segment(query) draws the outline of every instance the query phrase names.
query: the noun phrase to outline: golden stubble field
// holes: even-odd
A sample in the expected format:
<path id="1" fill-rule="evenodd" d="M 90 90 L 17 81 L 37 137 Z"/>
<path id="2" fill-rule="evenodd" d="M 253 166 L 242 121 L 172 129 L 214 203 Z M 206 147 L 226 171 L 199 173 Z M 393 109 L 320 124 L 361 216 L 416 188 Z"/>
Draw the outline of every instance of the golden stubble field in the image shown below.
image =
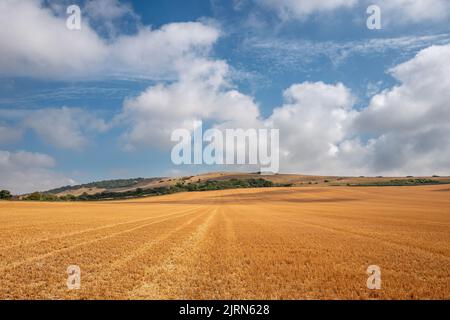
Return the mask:
<path id="1" fill-rule="evenodd" d="M 450 186 L 427 186 L 422 187 L 330 187 L 251 189 L 176 194 L 168 196 L 116 202 L 67 203 L 0 202 L 0 299 L 450 299 Z M 377 265 L 381 268 L 382 290 L 369 290 L 366 285 L 367 277 L 366 270 L 369 265 Z M 81 269 L 81 289 L 68 291 L 66 270 L 69 265 L 78 265 Z"/>

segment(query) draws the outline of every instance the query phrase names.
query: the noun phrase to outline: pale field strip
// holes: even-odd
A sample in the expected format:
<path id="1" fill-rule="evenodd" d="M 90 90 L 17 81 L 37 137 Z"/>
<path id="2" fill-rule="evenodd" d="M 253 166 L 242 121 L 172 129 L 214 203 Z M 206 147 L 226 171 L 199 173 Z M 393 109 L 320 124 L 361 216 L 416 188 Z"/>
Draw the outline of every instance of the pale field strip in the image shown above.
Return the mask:
<path id="1" fill-rule="evenodd" d="M 238 258 L 242 255 L 239 245 L 235 242 L 236 238 L 231 222 L 224 208 L 220 207 L 210 212 L 210 217 L 180 246 L 174 249 L 168 258 L 156 269 L 151 269 L 147 271 L 154 274 L 153 281 L 147 282 L 136 288 L 131 293 L 132 298 L 144 299 L 237 299 L 245 293 L 248 274 Z M 172 285 L 167 285 L 167 282 L 171 283 L 173 278 L 177 281 Z"/>
<path id="2" fill-rule="evenodd" d="M 156 267 L 146 268 L 145 272 L 144 281 L 129 293 L 132 298 L 139 299 L 177 299 L 180 295 L 180 290 L 186 292 L 193 287 L 185 284 L 190 284 L 192 278 L 196 275 L 191 268 L 197 259 L 197 256 L 200 249 L 200 243 L 203 239 L 211 224 L 212 220 L 216 219 L 217 212 L 218 208 L 212 208 L 206 219 L 202 223 L 198 225 L 194 232 L 192 233 L 169 252 L 167 257 L 159 263 Z M 177 279 L 175 285 L 167 287 L 166 282 L 172 279 Z M 152 277 L 151 281 L 145 280 Z"/>
<path id="3" fill-rule="evenodd" d="M 92 272 L 84 280 L 83 290 L 80 293 L 76 292 L 77 297 L 102 298 L 108 297 L 114 299 L 123 297 L 124 292 L 132 292 L 135 286 L 139 286 L 142 282 L 146 275 L 145 269 L 152 263 L 149 258 L 150 256 L 153 261 L 159 261 L 157 257 L 157 253 L 166 254 L 171 246 L 168 243 L 172 237 L 178 239 L 180 234 L 189 234 L 185 232 L 197 226 L 195 223 L 202 221 L 207 215 L 208 210 L 202 209 L 194 217 L 190 218 L 187 222 L 180 224 L 171 230 L 149 240 L 130 253 L 114 261 L 107 268 L 102 268 L 96 272 Z M 127 270 L 127 277 L 123 277 L 123 270 Z M 172 241 L 173 246 L 177 246 L 178 242 Z M 111 279 L 114 279 L 114 284 L 110 283 Z M 73 298 L 73 296 L 67 296 Z"/>
<path id="4" fill-rule="evenodd" d="M 291 245 L 292 236 L 287 237 L 285 232 L 278 233 L 272 226 L 273 220 L 269 221 L 263 216 L 261 221 L 255 217 L 255 213 L 248 215 L 253 208 L 248 208 L 248 212 L 241 211 L 240 206 L 230 206 L 229 213 L 236 225 L 241 227 L 236 231 L 237 237 L 237 242 L 241 244 L 242 258 L 245 264 L 245 274 L 247 290 L 245 296 L 238 292 L 233 293 L 235 297 L 246 299 L 254 299 L 256 292 L 265 299 L 292 299 L 299 298 L 303 299 L 314 298 L 314 295 L 326 293 L 327 298 L 337 298 L 336 290 L 330 289 L 322 285 L 317 285 L 315 290 L 309 287 L 313 281 L 310 270 L 304 268 L 299 262 L 304 260 L 309 268 L 315 268 L 308 258 L 311 253 L 309 246 L 304 246 L 298 241 Z M 292 259 L 297 253 L 301 253 L 301 259 Z M 254 233 L 261 234 L 257 238 Z M 282 273 L 289 269 L 287 274 Z M 324 282 L 322 277 L 319 282 Z M 250 234 L 250 237 L 243 237 Z"/>
<path id="5" fill-rule="evenodd" d="M 191 283 L 197 276 L 208 280 L 208 276 L 204 277 L 205 269 L 198 272 L 193 265 L 200 264 L 207 267 L 207 262 L 204 258 L 198 256 L 202 251 L 201 243 L 206 242 L 205 237 L 213 221 L 216 221 L 220 202 L 214 198 L 206 207 L 208 213 L 205 219 L 194 229 L 192 233 L 185 235 L 182 240 L 175 245 L 170 247 L 163 259 L 159 262 L 150 264 L 145 266 L 143 279 L 126 295 L 133 299 L 178 299 L 183 296 L 191 296 L 195 300 L 195 294 L 191 295 L 188 293 L 191 288 L 195 289 L 197 287 Z M 189 199 L 196 199 L 195 195 Z"/>
<path id="6" fill-rule="evenodd" d="M 7 239 L 9 247 L 0 248 L 2 272 L 0 278 L 0 298 L 12 299 L 256 299 L 450 299 L 450 192 L 442 186 L 417 187 L 314 187 L 231 190 L 187 193 L 123 201 L 63 205 L 48 203 L 0 203 L 0 223 L 7 236 L 0 234 L 0 240 Z M 78 264 L 82 271 L 81 290 L 67 290 L 65 270 L 69 264 Z M 366 268 L 372 264 L 380 265 L 382 272 L 382 290 L 368 290 Z M 11 233 L 20 233 L 15 243 Z M 65 219 L 73 228 L 66 228 Z M 4 210 L 9 205 L 13 210 Z"/>

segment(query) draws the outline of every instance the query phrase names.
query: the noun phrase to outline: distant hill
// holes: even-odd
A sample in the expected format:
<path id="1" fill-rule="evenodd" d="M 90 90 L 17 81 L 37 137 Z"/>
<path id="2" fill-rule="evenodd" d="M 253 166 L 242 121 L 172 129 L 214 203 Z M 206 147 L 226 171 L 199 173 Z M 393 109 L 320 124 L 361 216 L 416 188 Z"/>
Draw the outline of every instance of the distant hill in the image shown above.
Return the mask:
<path id="1" fill-rule="evenodd" d="M 206 190 L 209 188 L 226 188 L 233 187 L 233 183 L 236 187 L 251 186 L 257 180 L 262 180 L 270 182 L 275 186 L 290 186 L 297 187 L 314 185 L 315 186 L 391 186 L 398 185 L 403 186 L 450 183 L 450 177 L 398 177 L 394 178 L 388 177 L 356 177 L 334 176 L 319 176 L 292 174 L 285 174 L 263 175 L 256 172 L 252 173 L 232 172 L 215 172 L 191 176 L 168 177 L 142 178 L 107 180 L 72 186 L 66 186 L 44 192 L 44 194 L 53 195 L 58 197 L 71 196 L 79 197 L 82 196 L 108 195 L 112 198 L 122 196 L 133 196 L 137 193 L 142 195 L 159 194 L 164 194 L 165 191 L 176 186 L 182 186 L 181 190 L 193 191 L 198 190 Z M 251 183 L 246 183 L 246 181 L 251 181 Z"/>
<path id="2" fill-rule="evenodd" d="M 148 179 L 142 178 L 134 178 L 130 179 L 104 180 L 103 181 L 93 182 L 79 185 L 65 186 L 46 191 L 45 194 L 65 195 L 70 194 L 77 195 L 85 192 L 91 194 L 99 192 L 116 190 L 119 191 L 124 188 L 132 188 L 143 182 L 150 183 L 156 180 L 158 180 L 161 178 L 152 178 Z"/>

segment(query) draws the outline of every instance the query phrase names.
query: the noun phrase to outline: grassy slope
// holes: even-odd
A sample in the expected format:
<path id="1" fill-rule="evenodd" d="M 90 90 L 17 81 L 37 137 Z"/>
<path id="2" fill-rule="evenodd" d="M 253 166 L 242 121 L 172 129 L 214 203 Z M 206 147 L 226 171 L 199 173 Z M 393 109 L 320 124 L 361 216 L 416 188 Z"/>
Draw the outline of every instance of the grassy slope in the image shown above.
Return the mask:
<path id="1" fill-rule="evenodd" d="M 407 185 L 437 184 L 450 183 L 450 177 L 423 177 L 419 178 L 407 177 L 350 177 L 328 176 L 316 176 L 292 174 L 262 175 L 255 173 L 249 173 L 217 172 L 193 176 L 165 178 L 150 178 L 146 179 L 140 178 L 135 179 L 103 181 L 77 186 L 67 187 L 51 190 L 46 193 L 62 196 L 70 194 L 78 196 L 85 192 L 91 195 L 103 192 L 125 192 L 134 191 L 139 188 L 145 190 L 149 189 L 174 186 L 179 183 L 203 183 L 207 181 L 228 181 L 232 179 L 242 180 L 257 179 L 262 179 L 273 182 L 275 184 L 289 184 L 293 186 L 324 185 L 339 186 L 343 185 L 360 186 L 366 186 L 370 185 L 374 186 Z"/>

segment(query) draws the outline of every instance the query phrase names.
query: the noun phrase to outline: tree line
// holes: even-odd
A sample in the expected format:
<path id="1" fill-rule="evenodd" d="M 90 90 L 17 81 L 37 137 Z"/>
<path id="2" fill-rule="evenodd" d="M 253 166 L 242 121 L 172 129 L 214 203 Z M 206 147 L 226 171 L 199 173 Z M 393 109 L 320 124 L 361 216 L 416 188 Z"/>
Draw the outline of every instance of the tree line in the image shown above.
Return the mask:
<path id="1" fill-rule="evenodd" d="M 29 201 L 88 201 L 111 200 L 117 200 L 153 196 L 164 195 L 182 192 L 221 190 L 227 189 L 248 188 L 284 187 L 293 185 L 291 184 L 276 184 L 270 181 L 261 178 L 259 179 L 251 179 L 241 180 L 237 179 L 223 180 L 217 180 L 190 182 L 181 181 L 172 186 L 159 187 L 147 189 L 138 188 L 134 190 L 122 192 L 114 192 L 106 191 L 94 194 L 90 194 L 84 193 L 78 196 L 70 195 L 58 196 L 54 194 L 36 192 L 22 198 L 22 200 Z"/>

